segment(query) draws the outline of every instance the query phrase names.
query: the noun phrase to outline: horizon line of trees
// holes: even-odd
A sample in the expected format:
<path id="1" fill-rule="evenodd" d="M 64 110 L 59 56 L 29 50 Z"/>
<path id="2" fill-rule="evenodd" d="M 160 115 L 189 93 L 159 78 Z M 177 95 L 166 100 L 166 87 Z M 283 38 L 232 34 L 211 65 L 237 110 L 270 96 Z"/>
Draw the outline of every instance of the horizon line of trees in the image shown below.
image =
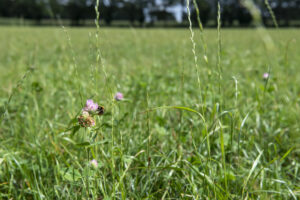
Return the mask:
<path id="1" fill-rule="evenodd" d="M 89 19 L 95 19 L 95 8 L 96 0 L 0 0 L 0 17 L 5 18 L 17 18 L 30 19 L 35 21 L 39 25 L 42 19 L 68 19 L 72 21 L 71 25 L 80 25 L 80 22 Z M 186 8 L 186 0 L 101 0 L 99 7 L 101 19 L 109 26 L 115 20 L 127 20 L 132 26 L 137 22 L 141 26 L 148 24 L 153 25 L 158 21 L 175 21 L 175 16 L 169 9 L 175 6 L 180 6 L 182 19 L 187 19 Z M 246 8 L 242 5 L 241 0 L 220 0 L 222 25 L 225 26 L 233 26 L 234 22 L 238 22 L 239 26 L 246 26 L 250 25 L 252 21 L 252 17 Z M 300 20 L 300 0 L 269 0 L 269 4 L 273 10 L 277 19 L 281 25 L 289 26 L 293 20 Z M 216 20 L 217 12 L 217 6 L 218 0 L 195 0 L 200 10 L 200 18 L 204 26 L 210 20 Z M 264 0 L 253 0 L 261 12 L 262 19 L 265 24 L 270 21 L 271 17 Z M 197 18 L 193 4 L 193 0 L 191 0 L 192 19 L 196 22 Z"/>

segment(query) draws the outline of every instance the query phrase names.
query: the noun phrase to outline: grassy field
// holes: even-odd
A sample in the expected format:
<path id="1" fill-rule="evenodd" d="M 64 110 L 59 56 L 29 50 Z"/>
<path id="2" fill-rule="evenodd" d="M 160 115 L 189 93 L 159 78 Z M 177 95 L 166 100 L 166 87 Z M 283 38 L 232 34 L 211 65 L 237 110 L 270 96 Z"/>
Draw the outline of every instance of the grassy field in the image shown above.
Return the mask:
<path id="1" fill-rule="evenodd" d="M 219 41 L 216 29 L 205 29 L 203 45 L 198 29 L 194 29 L 195 36 L 197 64 L 192 51 L 189 29 L 100 29 L 98 40 L 95 29 L 0 27 L 0 104 L 1 108 L 0 129 L 0 199 L 195 199 L 298 199 L 300 195 L 300 136 L 300 42 L 300 30 L 291 29 L 259 31 L 252 29 L 222 29 Z M 89 128 L 79 127 L 77 119 L 87 99 L 92 99 L 105 107 L 104 115 L 95 117 L 96 125 Z M 113 100 L 116 92 L 122 92 L 125 97 L 122 101 Z M 262 78 L 267 71 L 270 78 Z M 222 42 L 218 51 L 218 41 Z"/>

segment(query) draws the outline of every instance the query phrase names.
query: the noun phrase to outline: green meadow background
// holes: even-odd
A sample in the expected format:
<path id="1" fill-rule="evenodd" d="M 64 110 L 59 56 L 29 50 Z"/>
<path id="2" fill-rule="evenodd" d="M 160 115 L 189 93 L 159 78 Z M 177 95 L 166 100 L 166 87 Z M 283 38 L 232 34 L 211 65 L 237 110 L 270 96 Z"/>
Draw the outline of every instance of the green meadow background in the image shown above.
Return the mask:
<path id="1" fill-rule="evenodd" d="M 299 157 L 300 104 L 300 31 L 296 29 L 221 29 L 221 38 L 215 29 L 205 29 L 203 43 L 199 30 L 194 28 L 197 62 L 192 51 L 191 35 L 188 29 L 167 29 L 101 28 L 97 35 L 96 28 L 1 27 L 0 31 L 0 104 L 1 108 L 0 129 L 0 199 L 208 199 L 298 199 L 300 195 Z M 87 99 L 92 99 L 105 107 L 105 115 L 97 117 L 95 129 L 78 128 L 77 118 Z M 113 97 L 116 92 L 123 92 L 125 101 L 114 101 Z M 99 166 L 95 168 L 89 164 L 92 159 L 97 159 Z M 262 78 L 265 72 L 270 74 L 268 81 Z M 221 45 L 218 51 L 218 40 Z"/>

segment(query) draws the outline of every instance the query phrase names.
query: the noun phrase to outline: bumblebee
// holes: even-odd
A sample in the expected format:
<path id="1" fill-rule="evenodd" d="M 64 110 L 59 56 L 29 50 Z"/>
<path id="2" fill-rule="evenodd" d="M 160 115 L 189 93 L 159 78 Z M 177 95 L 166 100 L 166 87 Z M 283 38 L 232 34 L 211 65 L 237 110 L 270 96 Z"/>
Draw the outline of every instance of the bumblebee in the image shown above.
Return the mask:
<path id="1" fill-rule="evenodd" d="M 99 106 L 97 110 L 97 114 L 99 115 L 103 115 L 105 110 L 103 106 Z"/>

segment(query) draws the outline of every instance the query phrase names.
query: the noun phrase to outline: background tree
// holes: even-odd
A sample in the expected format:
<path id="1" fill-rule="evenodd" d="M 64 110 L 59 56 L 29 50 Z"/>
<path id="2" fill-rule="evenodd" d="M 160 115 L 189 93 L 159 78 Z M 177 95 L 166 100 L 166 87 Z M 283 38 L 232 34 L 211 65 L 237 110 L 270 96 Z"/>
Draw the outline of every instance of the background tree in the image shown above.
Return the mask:
<path id="1" fill-rule="evenodd" d="M 211 5 L 207 2 L 209 1 L 203 0 L 197 0 L 194 2 L 196 2 L 198 7 L 201 21 L 201 22 L 204 26 L 208 21 L 210 17 L 211 7 Z M 191 16 L 194 23 L 196 24 L 198 23 L 197 20 L 197 15 L 195 7 L 194 7 L 192 11 L 192 16 Z"/>
<path id="2" fill-rule="evenodd" d="M 146 16 L 145 18 L 145 9 L 147 9 L 149 1 L 147 0 L 135 0 L 136 10 L 136 19 L 140 24 L 141 27 L 144 24 L 145 20 Z"/>
<path id="3" fill-rule="evenodd" d="M 12 9 L 14 5 L 14 1 L 12 0 L 1 0 L 0 3 L 0 16 L 3 17 L 13 17 L 13 14 Z"/>
<path id="4" fill-rule="evenodd" d="M 18 0 L 12 1 L 8 0 L 3 0 L 6 5 L 4 6 L 11 6 L 5 8 L 8 9 L 8 13 L 10 13 L 10 17 L 15 17 L 31 19 L 35 20 L 37 24 L 40 24 L 41 19 L 47 17 L 46 7 L 45 6 L 45 2 L 41 0 Z"/>
<path id="5" fill-rule="evenodd" d="M 49 13 L 50 17 L 55 19 L 57 18 L 61 18 L 63 11 L 64 7 L 59 0 L 48 0 L 47 3 L 49 11 Z"/>
<path id="6" fill-rule="evenodd" d="M 115 12 L 117 8 L 117 4 L 121 2 L 118 0 L 109 0 L 107 4 L 103 4 L 104 6 L 102 11 L 103 15 L 102 15 L 107 25 L 110 25 L 114 17 L 114 12 Z"/>
<path id="7" fill-rule="evenodd" d="M 269 2 L 276 16 L 279 20 L 279 21 L 283 22 L 283 25 L 288 26 L 289 26 L 291 21 L 294 20 L 299 20 L 300 18 L 300 0 L 269 0 Z"/>
<path id="8" fill-rule="evenodd" d="M 0 17 L 10 18 L 9 17 L 30 19 L 35 20 L 38 25 L 42 19 L 50 18 L 54 19 L 59 18 L 70 19 L 73 25 L 79 25 L 82 20 L 95 18 L 95 12 L 94 8 L 96 0 L 0 0 Z M 175 22 L 174 13 L 170 12 L 170 8 L 177 5 L 181 5 L 181 14 L 186 20 L 186 0 L 104 0 L 100 0 L 100 19 L 104 19 L 107 25 L 110 25 L 113 20 L 124 20 L 129 21 L 132 26 L 138 21 L 142 25 L 144 24 L 146 17 L 150 18 L 150 22 L 161 21 L 167 22 L 173 20 Z M 203 24 L 206 24 L 210 20 L 217 18 L 217 3 L 220 2 L 221 6 L 221 17 L 223 25 L 232 26 L 234 21 L 238 21 L 241 26 L 247 26 L 251 24 L 252 18 L 248 10 L 241 4 L 241 0 L 196 0 L 198 6 L 200 10 L 200 17 Z M 299 23 L 300 17 L 300 0 L 268 0 L 270 5 L 274 12 L 279 24 L 288 26 L 293 22 Z M 256 5 L 261 11 L 262 18 L 265 24 L 273 24 L 271 16 L 263 0 L 253 0 Z M 192 0 L 191 0 L 192 18 L 196 22 L 196 14 L 193 5 Z"/>
<path id="9" fill-rule="evenodd" d="M 66 6 L 66 10 L 68 14 L 68 16 L 71 20 L 72 21 L 72 25 L 74 25 L 78 26 L 80 21 L 86 19 L 88 16 L 88 12 L 91 12 L 95 11 L 93 10 L 91 5 L 88 6 L 86 0 L 69 0 Z"/>
<path id="10" fill-rule="evenodd" d="M 252 21 L 252 17 L 250 13 L 247 8 L 246 8 L 240 3 L 239 2 L 237 9 L 237 18 L 240 26 L 249 26 Z"/>
<path id="11" fill-rule="evenodd" d="M 232 26 L 234 21 L 237 17 L 238 1 L 234 0 L 226 0 L 228 1 L 223 1 L 222 8 L 221 18 L 222 22 L 222 26 Z"/>
<path id="12" fill-rule="evenodd" d="M 123 10 L 125 11 L 126 15 L 126 16 L 128 19 L 131 25 L 133 25 L 136 18 L 136 15 L 137 7 L 134 3 L 134 1 L 125 1 L 123 5 Z"/>
<path id="13" fill-rule="evenodd" d="M 178 1 L 179 0 L 165 0 L 160 3 L 155 2 L 157 1 L 152 1 L 152 9 L 150 13 L 151 17 L 154 21 L 164 21 L 165 26 L 167 23 L 167 21 L 175 21 L 175 17 L 174 17 L 173 13 L 169 12 L 168 9 L 171 6 L 175 5 Z"/>
<path id="14" fill-rule="evenodd" d="M 42 0 L 33 0 L 33 5 L 30 10 L 32 16 L 32 20 L 33 19 L 35 20 L 37 24 L 40 24 L 42 19 L 48 17 L 48 15 L 45 2 Z"/>

